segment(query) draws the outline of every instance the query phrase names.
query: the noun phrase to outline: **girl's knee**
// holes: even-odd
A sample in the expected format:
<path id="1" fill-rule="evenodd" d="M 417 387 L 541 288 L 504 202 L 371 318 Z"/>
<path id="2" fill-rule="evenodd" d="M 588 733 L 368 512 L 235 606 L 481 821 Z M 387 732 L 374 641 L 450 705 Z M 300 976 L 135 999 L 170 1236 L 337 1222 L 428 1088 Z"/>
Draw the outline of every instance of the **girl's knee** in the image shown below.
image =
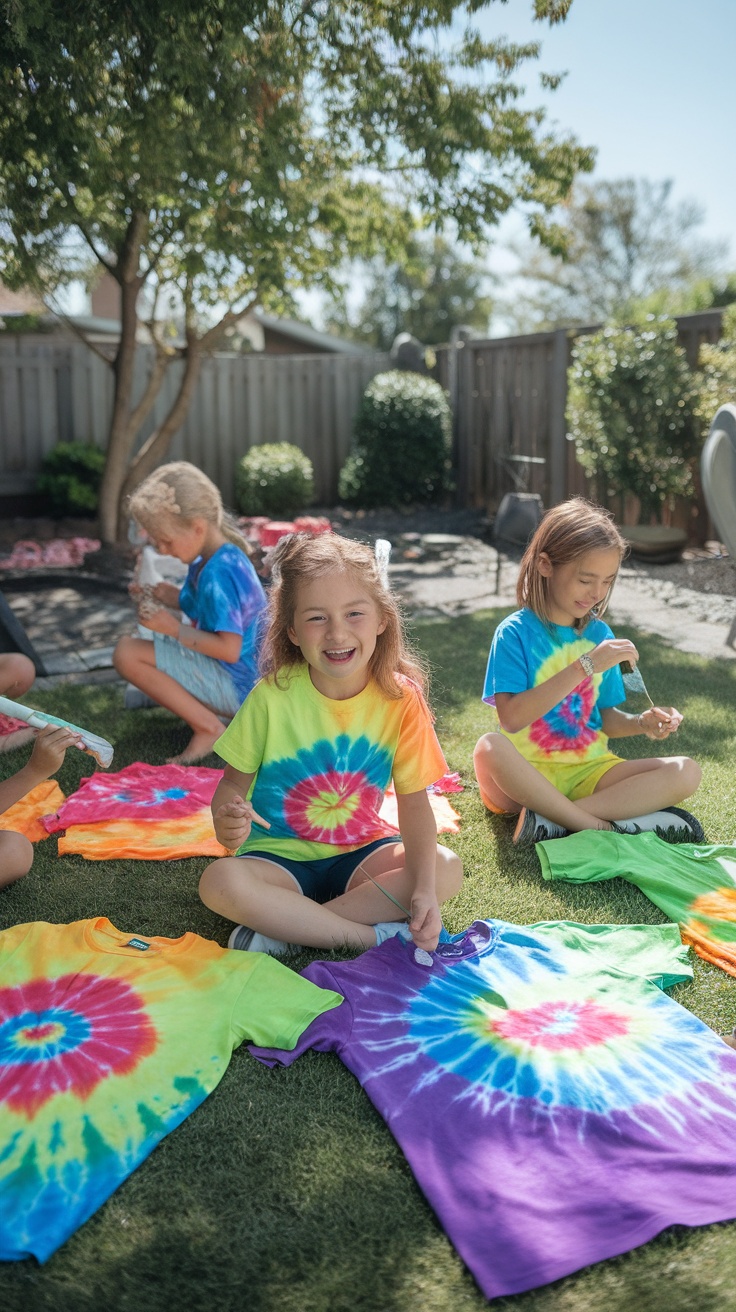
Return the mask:
<path id="1" fill-rule="evenodd" d="M 133 640 L 129 637 L 123 637 L 118 642 L 114 650 L 112 659 L 115 670 L 122 675 L 126 674 L 129 667 L 129 659 Z"/>
<path id="2" fill-rule="evenodd" d="M 6 693 L 16 697 L 26 692 L 34 682 L 35 676 L 35 668 L 32 661 L 22 653 L 5 653 L 2 657 L 0 668 L 0 692 Z"/>
<path id="3" fill-rule="evenodd" d="M 461 889 L 463 882 L 463 867 L 460 858 L 450 849 L 442 846 L 438 846 L 437 872 L 441 895 L 445 899 L 452 897 Z"/>
<path id="4" fill-rule="evenodd" d="M 204 904 L 212 909 L 216 909 L 213 904 L 222 889 L 224 871 L 222 867 L 230 863 L 231 858 L 221 858 L 209 864 L 201 874 L 199 884 L 199 895 Z"/>
<path id="5" fill-rule="evenodd" d="M 683 797 L 690 797 L 698 788 L 702 779 L 702 770 L 698 763 L 690 758 L 680 758 L 681 764 L 681 777 L 684 790 Z"/>
<path id="6" fill-rule="evenodd" d="M 23 835 L 12 831 L 0 831 L 0 887 L 7 885 L 25 876 L 31 869 L 34 855 L 32 843 Z"/>

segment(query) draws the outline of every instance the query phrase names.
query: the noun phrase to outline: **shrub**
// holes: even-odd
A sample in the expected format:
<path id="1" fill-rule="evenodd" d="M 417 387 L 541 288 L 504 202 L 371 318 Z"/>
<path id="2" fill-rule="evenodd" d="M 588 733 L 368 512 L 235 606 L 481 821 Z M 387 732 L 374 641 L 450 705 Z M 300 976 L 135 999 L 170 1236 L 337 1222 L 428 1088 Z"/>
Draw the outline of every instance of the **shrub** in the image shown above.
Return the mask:
<path id="1" fill-rule="evenodd" d="M 700 350 L 699 361 L 699 372 L 696 376 L 697 398 L 695 410 L 706 433 L 718 409 L 725 403 L 736 403 L 736 304 L 724 309 L 723 322 L 723 334 L 719 343 L 703 345 Z"/>
<path id="2" fill-rule="evenodd" d="M 630 491 L 640 499 L 643 516 L 660 515 L 663 503 L 679 495 L 693 492 L 692 465 L 699 452 L 699 427 L 693 414 L 694 384 L 684 353 L 677 341 L 677 328 L 671 319 L 649 319 L 634 328 L 610 327 L 578 339 L 573 350 L 573 362 L 568 373 L 567 425 L 582 467 L 597 479 L 599 500 Z"/>
<path id="3" fill-rule="evenodd" d="M 419 501 L 434 501 L 450 487 L 451 457 L 451 419 L 447 395 L 437 382 L 412 372 L 391 371 L 374 377 L 366 389 L 356 421 L 354 433 L 355 446 L 340 472 L 339 493 L 341 500 L 366 506 L 399 506 Z"/>
<path id="4" fill-rule="evenodd" d="M 37 483 L 38 492 L 49 498 L 51 513 L 57 517 L 70 516 L 94 516 L 97 511 L 100 485 L 105 464 L 105 453 L 94 445 L 80 442 L 60 442 L 44 457 Z"/>
<path id="5" fill-rule="evenodd" d="M 267 515 L 273 518 L 289 517 L 310 502 L 314 494 L 313 466 L 308 457 L 296 446 L 285 442 L 255 446 L 239 462 L 236 472 L 236 500 L 241 513 L 248 515 Z"/>

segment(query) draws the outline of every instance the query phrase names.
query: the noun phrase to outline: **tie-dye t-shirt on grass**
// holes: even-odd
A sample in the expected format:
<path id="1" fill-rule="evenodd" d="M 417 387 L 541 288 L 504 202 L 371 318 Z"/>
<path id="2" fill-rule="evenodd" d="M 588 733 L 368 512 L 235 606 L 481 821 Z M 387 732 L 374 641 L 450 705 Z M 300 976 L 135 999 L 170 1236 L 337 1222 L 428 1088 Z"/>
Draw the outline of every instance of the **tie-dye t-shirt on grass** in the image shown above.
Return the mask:
<path id="1" fill-rule="evenodd" d="M 397 834 L 395 828 L 379 816 L 382 799 L 392 777 L 397 795 L 422 791 L 448 770 L 433 728 L 431 716 L 419 688 L 403 679 L 401 698 L 387 699 L 372 680 L 360 694 L 342 701 L 325 697 L 313 686 L 306 663 L 280 676 L 281 688 L 269 679 L 260 681 L 216 744 L 214 751 L 238 771 L 257 775 L 249 797 L 256 812 L 272 825 L 268 831 L 256 824 L 239 852 L 258 849 L 300 860 L 321 859 Z"/>
<path id="2" fill-rule="evenodd" d="M 236 663 L 217 661 L 233 681 L 238 692 L 244 698 L 256 682 L 261 629 L 266 600 L 262 585 L 249 559 L 241 549 L 227 542 L 206 561 L 199 558 L 190 566 L 179 599 L 180 608 L 203 630 L 214 633 L 240 633 L 243 637 L 240 656 Z"/>
<path id="3" fill-rule="evenodd" d="M 347 963 L 311 963 L 304 976 L 345 996 L 342 1006 L 316 1019 L 291 1053 L 255 1052 L 266 1063 L 288 1065 L 307 1049 L 335 1052 L 356 1076 L 395 1137 L 444 1229 L 488 1298 L 513 1294 L 553 1281 L 591 1263 L 623 1253 L 674 1224 L 701 1225 L 736 1217 L 736 1055 L 706 1026 L 661 990 L 692 975 L 676 926 L 586 926 L 556 921 L 523 928 L 492 920 L 478 923 L 433 954 L 431 968 L 415 962 L 412 945 L 393 939 Z"/>
<path id="4" fill-rule="evenodd" d="M 117 772 L 96 772 L 82 780 L 79 788 L 55 812 L 44 817 L 44 827 L 48 833 L 54 833 L 75 825 L 112 820 L 136 819 L 142 821 L 168 820 L 189 816 L 209 805 L 222 775 L 222 770 L 200 766 L 156 765 L 136 762 Z"/>
<path id="5" fill-rule="evenodd" d="M 324 992 L 268 956 L 228 951 L 189 932 L 177 940 L 122 933 L 103 918 L 64 925 L 24 924 L 0 933 L 0 1259 L 11 1260 L 33 1255 L 43 1262 L 92 1214 L 168 1132 L 182 1122 L 219 1083 L 233 1051 L 245 1038 L 292 1047 L 303 1030 L 321 1011 L 342 1001 L 334 992 Z"/>
<path id="6" fill-rule="evenodd" d="M 24 834 L 32 842 L 38 842 L 49 836 L 44 822 L 49 811 L 60 808 L 66 799 L 55 779 L 42 780 L 20 800 L 0 815 L 0 830 L 9 830 Z"/>
<path id="7" fill-rule="evenodd" d="M 581 654 L 588 653 L 601 642 L 614 636 L 609 627 L 600 620 L 592 620 L 581 633 L 571 627 L 543 623 L 533 611 L 524 607 L 502 621 L 496 629 L 488 659 L 483 694 L 483 701 L 494 706 L 496 693 L 516 694 L 537 686 L 572 664 Z M 602 728 L 601 709 L 619 705 L 625 701 L 625 690 L 619 666 L 604 673 L 583 677 L 577 687 L 547 714 L 515 734 L 503 732 L 527 760 L 544 762 L 552 756 L 560 763 L 580 764 L 608 752 L 608 739 Z"/>
<path id="8" fill-rule="evenodd" d="M 635 835 L 620 835 L 605 831 L 587 831 L 536 846 L 545 879 L 559 879 L 577 883 L 602 881 L 619 876 L 636 886 L 672 920 L 679 922 L 682 938 L 705 960 L 736 977 L 736 846 L 680 844 L 668 844 L 651 831 Z"/>

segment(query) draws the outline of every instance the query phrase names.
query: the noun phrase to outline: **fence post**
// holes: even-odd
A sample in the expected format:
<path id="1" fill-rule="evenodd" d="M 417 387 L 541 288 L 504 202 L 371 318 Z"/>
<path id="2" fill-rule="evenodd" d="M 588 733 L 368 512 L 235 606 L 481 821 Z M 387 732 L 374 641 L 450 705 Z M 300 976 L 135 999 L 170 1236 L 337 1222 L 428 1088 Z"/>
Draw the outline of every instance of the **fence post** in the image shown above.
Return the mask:
<path id="1" fill-rule="evenodd" d="M 568 337 L 565 328 L 554 331 L 550 369 L 549 390 L 549 489 L 550 503 L 553 507 L 564 500 L 567 494 L 567 451 L 565 414 L 567 393 Z"/>

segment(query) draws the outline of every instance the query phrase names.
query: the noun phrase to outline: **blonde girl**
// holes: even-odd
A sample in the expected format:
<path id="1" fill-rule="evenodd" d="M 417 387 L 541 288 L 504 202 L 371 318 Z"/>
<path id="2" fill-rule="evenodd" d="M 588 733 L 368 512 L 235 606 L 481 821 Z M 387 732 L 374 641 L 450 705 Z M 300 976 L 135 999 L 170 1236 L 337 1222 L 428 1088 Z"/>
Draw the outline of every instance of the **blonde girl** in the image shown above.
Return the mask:
<path id="1" fill-rule="evenodd" d="M 607 511 L 576 497 L 547 512 L 522 558 L 517 590 L 518 609 L 497 628 L 488 660 L 483 700 L 496 708 L 500 730 L 482 735 L 473 756 L 483 804 L 493 812 L 520 814 L 513 841 L 525 843 L 590 828 L 677 830 L 689 841 L 702 841 L 702 829 L 695 818 L 673 806 L 695 792 L 702 774 L 696 763 L 681 755 L 624 761 L 609 750 L 608 739 L 641 735 L 660 743 L 676 732 L 683 718 L 674 707 L 651 707 L 637 716 L 619 708 L 626 697 L 619 663 L 636 663 L 639 655 L 632 641 L 616 638 L 600 617 L 607 608 L 626 545 Z"/>
<path id="2" fill-rule="evenodd" d="M 236 924 L 228 946 L 283 954 L 290 945 L 367 948 L 398 932 L 428 951 L 436 947 L 441 927 L 440 904 L 459 890 L 463 873 L 457 856 L 436 842 L 436 826 L 425 789 L 447 769 L 424 697 L 422 668 L 407 650 L 396 602 L 382 578 L 370 548 L 332 534 L 314 538 L 299 534 L 284 539 L 275 552 L 274 580 L 262 660 L 263 677 L 215 746 L 228 765 L 211 804 L 218 840 L 238 854 L 215 861 L 203 873 L 199 891 L 206 905 Z M 392 777 L 397 795 L 400 836 L 378 816 L 382 798 Z M 410 912 L 408 929 L 396 901 Z"/>
<path id="3" fill-rule="evenodd" d="M 174 556 L 189 566 L 187 577 L 181 589 L 170 583 L 157 584 L 153 594 L 160 607 L 141 609 L 141 619 L 154 633 L 154 642 L 132 636 L 121 639 L 114 652 L 114 665 L 120 674 L 158 703 L 182 718 L 193 732 L 185 751 L 172 759 L 185 764 L 199 760 L 207 754 L 256 681 L 261 619 L 266 603 L 263 589 L 250 560 L 246 541 L 223 510 L 219 489 L 198 469 L 186 461 L 162 465 L 136 489 L 129 500 L 129 512 L 161 554 Z M 169 607 L 183 612 L 194 624 L 185 626 Z"/>

